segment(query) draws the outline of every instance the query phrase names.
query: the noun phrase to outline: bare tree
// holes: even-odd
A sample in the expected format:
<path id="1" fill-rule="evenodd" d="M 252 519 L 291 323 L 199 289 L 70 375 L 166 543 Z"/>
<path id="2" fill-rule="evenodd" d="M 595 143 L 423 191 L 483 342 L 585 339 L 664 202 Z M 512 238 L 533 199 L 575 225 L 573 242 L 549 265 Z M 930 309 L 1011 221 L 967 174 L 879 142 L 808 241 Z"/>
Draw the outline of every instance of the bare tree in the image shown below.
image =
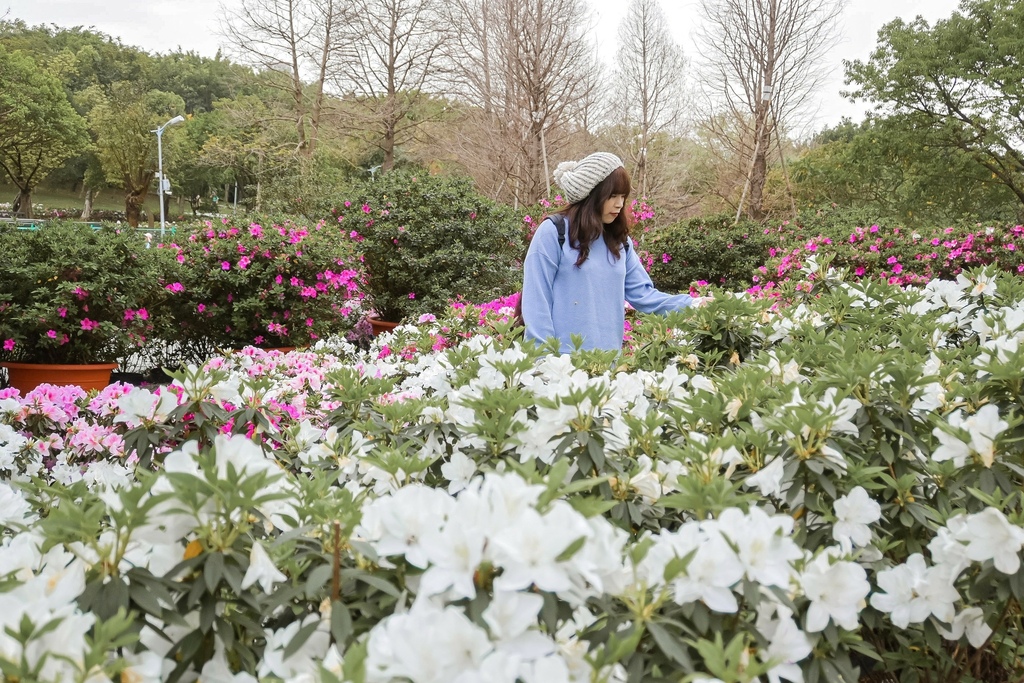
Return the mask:
<path id="1" fill-rule="evenodd" d="M 703 23 L 698 35 L 703 60 L 700 68 L 713 115 L 704 122 L 710 132 L 724 141 L 726 147 L 734 151 L 740 165 L 745 167 L 744 196 L 749 192 L 748 214 L 757 221 L 764 218 L 764 191 L 772 142 L 780 133 L 780 127 L 794 122 L 794 117 L 806 107 L 807 95 L 821 85 L 827 74 L 821 67 L 822 56 L 833 43 L 845 0 L 699 0 Z M 740 131 L 739 136 L 731 132 L 732 126 L 715 125 L 724 120 L 731 121 Z M 746 197 L 741 197 L 739 211 Z"/>
<path id="2" fill-rule="evenodd" d="M 480 182 L 480 174 L 489 179 L 481 184 L 495 197 L 511 198 L 517 203 L 532 203 L 547 195 L 551 170 L 582 121 L 585 125 L 593 105 L 595 58 L 587 38 L 588 12 L 583 0 L 449 0 L 448 22 L 459 29 L 450 42 L 447 54 L 453 66 L 454 80 L 450 86 L 461 102 L 469 124 L 459 129 L 458 156 Z"/>
<path id="3" fill-rule="evenodd" d="M 260 84 L 287 92 L 291 105 L 290 115 L 295 125 L 298 150 L 307 157 L 315 152 L 325 105 L 325 82 L 341 55 L 341 32 L 350 21 L 348 4 L 342 0 L 247 0 L 232 11 L 221 5 L 221 33 L 229 42 L 229 50 L 240 62 L 248 64 L 260 71 L 270 71 L 287 77 L 266 79 Z"/>
<path id="4" fill-rule="evenodd" d="M 659 0 L 632 0 L 619 33 L 621 42 L 616 55 L 617 78 L 625 95 L 619 114 L 627 135 L 620 145 L 633 164 L 635 182 L 642 197 L 650 192 L 650 166 L 651 148 L 657 134 L 670 128 L 681 119 L 684 104 L 682 81 L 687 64 L 681 48 L 674 41 L 669 31 Z"/>
<path id="5" fill-rule="evenodd" d="M 441 48 L 449 37 L 449 30 L 442 18 L 443 0 L 351 0 L 353 19 L 348 28 L 345 64 L 331 74 L 332 83 L 348 96 L 343 115 L 349 129 L 362 133 L 373 130 L 375 143 L 383 153 L 382 170 L 387 171 L 394 167 L 396 146 L 415 137 L 424 123 L 433 120 L 445 110 L 442 106 L 430 106 L 443 64 L 440 58 Z"/>

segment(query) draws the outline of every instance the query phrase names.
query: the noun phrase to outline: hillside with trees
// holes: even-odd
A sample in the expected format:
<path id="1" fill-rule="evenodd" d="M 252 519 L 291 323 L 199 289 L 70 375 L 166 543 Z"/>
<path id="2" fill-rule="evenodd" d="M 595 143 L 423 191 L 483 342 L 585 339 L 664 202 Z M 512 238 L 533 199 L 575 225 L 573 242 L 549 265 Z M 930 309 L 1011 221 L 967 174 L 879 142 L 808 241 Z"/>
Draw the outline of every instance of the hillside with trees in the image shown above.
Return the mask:
<path id="1" fill-rule="evenodd" d="M 90 29 L 27 25 L 13 18 L 0 23 L 0 169 L 15 215 L 32 216 L 32 192 L 43 186 L 75 192 L 82 217 L 89 219 L 94 193 L 114 187 L 124 196 L 124 218 L 134 226 L 157 211 L 155 129 L 176 115 L 186 118 L 163 136 L 163 163 L 174 194 L 166 198 L 168 216 L 188 216 L 236 204 L 242 209 L 322 217 L 345 188 L 396 168 L 469 176 L 482 194 L 519 208 L 553 197 L 548 181 L 556 163 L 602 148 L 618 152 L 634 176 L 637 191 L 659 210 L 659 222 L 722 212 L 762 220 L 790 219 L 806 210 L 837 205 L 908 223 L 977 220 L 1019 221 L 1024 213 L 1024 64 L 1024 7 L 1011 0 L 968 0 L 949 18 L 935 23 L 894 21 L 882 28 L 871 58 L 845 66 L 849 97 L 873 106 L 866 119 L 815 131 L 807 124 L 825 48 L 836 35 L 840 4 L 832 0 L 736 2 L 732 0 L 701 0 L 700 58 L 685 55 L 668 33 L 657 0 L 631 1 L 608 69 L 585 29 L 588 9 L 583 0 L 541 0 L 528 6 L 512 0 L 330 0 L 261 0 L 222 18 L 224 52 L 210 58 L 189 52 L 151 53 Z"/>

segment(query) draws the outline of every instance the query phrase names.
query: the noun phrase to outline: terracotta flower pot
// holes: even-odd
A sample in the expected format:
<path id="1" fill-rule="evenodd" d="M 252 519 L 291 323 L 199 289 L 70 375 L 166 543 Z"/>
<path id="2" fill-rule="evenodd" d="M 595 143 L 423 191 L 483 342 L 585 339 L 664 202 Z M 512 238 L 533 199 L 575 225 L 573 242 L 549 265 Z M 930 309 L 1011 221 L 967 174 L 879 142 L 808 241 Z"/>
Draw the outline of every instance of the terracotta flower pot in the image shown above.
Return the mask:
<path id="1" fill-rule="evenodd" d="M 376 318 L 370 317 L 368 319 L 371 325 L 373 336 L 378 336 L 384 333 L 392 330 L 400 324 L 400 323 L 381 320 Z"/>
<path id="2" fill-rule="evenodd" d="M 61 386 L 77 385 L 86 391 L 94 389 L 102 389 L 109 384 L 112 371 L 117 367 L 117 363 L 87 364 L 49 364 L 5 362 L 0 364 L 7 369 L 10 387 L 19 389 L 23 396 L 43 383 Z"/>

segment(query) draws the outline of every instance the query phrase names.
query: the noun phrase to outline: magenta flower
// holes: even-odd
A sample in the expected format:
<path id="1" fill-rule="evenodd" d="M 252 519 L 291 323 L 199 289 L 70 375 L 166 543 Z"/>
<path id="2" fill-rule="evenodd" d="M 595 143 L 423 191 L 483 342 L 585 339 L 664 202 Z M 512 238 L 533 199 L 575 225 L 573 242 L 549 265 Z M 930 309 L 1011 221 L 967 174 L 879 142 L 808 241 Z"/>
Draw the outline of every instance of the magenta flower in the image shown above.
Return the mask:
<path id="1" fill-rule="evenodd" d="M 224 260 L 221 264 L 221 268 L 225 271 L 230 270 L 231 266 L 230 262 Z"/>
<path id="2" fill-rule="evenodd" d="M 146 308 L 141 308 L 136 311 L 136 315 L 143 320 L 148 320 L 148 312 Z"/>
<path id="3" fill-rule="evenodd" d="M 57 335 L 56 331 L 52 329 L 51 329 L 46 332 L 47 337 L 48 337 L 52 339 L 56 339 Z"/>
<path id="4" fill-rule="evenodd" d="M 178 293 L 184 291 L 183 285 L 179 282 L 176 282 L 165 286 L 165 289 L 169 291 L 174 293 Z"/>
<path id="5" fill-rule="evenodd" d="M 95 321 L 86 318 L 81 321 L 81 329 L 86 331 L 90 331 L 95 329 L 99 327 L 99 323 Z"/>
<path id="6" fill-rule="evenodd" d="M 67 308 L 63 307 L 59 307 L 58 310 L 58 316 L 62 318 L 65 318 L 67 314 Z"/>
<path id="7" fill-rule="evenodd" d="M 12 351 L 16 345 L 16 341 L 12 338 L 13 339 L 8 339 L 4 341 L 3 347 L 5 351 Z"/>
<path id="8" fill-rule="evenodd" d="M 410 292 L 408 296 L 409 299 L 415 299 L 416 297 L 415 293 L 411 292 Z"/>

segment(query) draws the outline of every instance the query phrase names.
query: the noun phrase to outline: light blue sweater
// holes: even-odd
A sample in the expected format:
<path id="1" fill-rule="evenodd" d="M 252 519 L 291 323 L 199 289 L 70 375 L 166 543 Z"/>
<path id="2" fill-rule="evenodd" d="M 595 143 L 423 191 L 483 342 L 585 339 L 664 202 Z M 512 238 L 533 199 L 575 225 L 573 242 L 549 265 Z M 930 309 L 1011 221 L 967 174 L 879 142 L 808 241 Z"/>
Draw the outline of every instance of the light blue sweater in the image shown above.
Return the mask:
<path id="1" fill-rule="evenodd" d="M 690 306 L 694 299 L 687 294 L 667 295 L 655 289 L 632 244 L 628 250 L 620 249 L 620 257 L 616 260 L 601 237 L 591 244 L 589 257 L 578 269 L 575 265 L 579 251 L 570 246 L 568 217 L 566 220 L 566 236 L 564 245 L 559 249 L 557 230 L 552 221 L 546 220 L 539 226 L 530 244 L 524 265 L 524 283 L 522 297 L 522 308 L 526 338 L 541 342 L 551 337 L 559 338 L 563 354 L 572 350 L 570 336 L 577 333 L 583 337 L 583 348 L 616 350 L 622 347 L 624 327 L 624 301 L 628 301 L 637 310 L 647 313 L 664 313 Z"/>

